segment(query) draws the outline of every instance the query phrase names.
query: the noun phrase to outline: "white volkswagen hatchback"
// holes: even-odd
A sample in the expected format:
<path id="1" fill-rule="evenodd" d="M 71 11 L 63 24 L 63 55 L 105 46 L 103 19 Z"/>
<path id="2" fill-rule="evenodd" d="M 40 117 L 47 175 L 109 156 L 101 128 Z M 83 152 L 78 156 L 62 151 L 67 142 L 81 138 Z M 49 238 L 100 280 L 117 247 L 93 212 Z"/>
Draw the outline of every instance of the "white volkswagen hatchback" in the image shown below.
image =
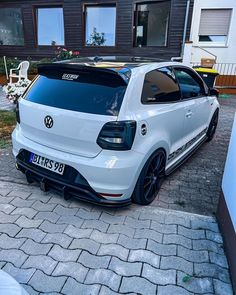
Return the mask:
<path id="1" fill-rule="evenodd" d="M 38 75 L 20 100 L 17 110 L 17 125 L 13 133 L 13 152 L 16 159 L 16 167 L 24 173 L 29 183 L 37 181 L 43 190 L 54 189 L 60 191 L 66 199 L 73 196 L 86 201 L 109 205 L 126 205 L 132 201 L 141 204 L 148 204 L 153 201 L 159 190 L 163 177 L 169 174 L 193 153 L 204 141 L 212 139 L 217 125 L 219 109 L 216 90 L 208 88 L 199 75 L 190 68 L 174 62 L 160 62 L 142 58 L 112 57 L 96 57 L 39 65 Z"/>

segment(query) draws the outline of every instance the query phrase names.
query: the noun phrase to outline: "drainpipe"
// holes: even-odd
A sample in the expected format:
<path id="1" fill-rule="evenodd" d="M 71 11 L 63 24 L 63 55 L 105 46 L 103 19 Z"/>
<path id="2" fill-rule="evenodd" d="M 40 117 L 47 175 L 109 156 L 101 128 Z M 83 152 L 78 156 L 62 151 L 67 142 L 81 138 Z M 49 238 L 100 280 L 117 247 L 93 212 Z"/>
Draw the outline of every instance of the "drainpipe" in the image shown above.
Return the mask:
<path id="1" fill-rule="evenodd" d="M 187 4 L 186 8 L 185 17 L 184 27 L 183 34 L 181 50 L 181 54 L 180 57 L 172 57 L 171 60 L 173 61 L 177 60 L 182 61 L 184 53 L 184 49 L 186 38 L 187 30 L 188 20 L 190 5 L 190 1 L 192 0 L 187 0 Z"/>
<path id="2" fill-rule="evenodd" d="M 184 49 L 186 38 L 187 30 L 188 20 L 189 12 L 190 4 L 190 0 L 187 0 L 187 4 L 185 16 L 184 30 L 183 33 L 182 45 L 181 52 L 181 57 L 183 58 L 184 53 Z"/>

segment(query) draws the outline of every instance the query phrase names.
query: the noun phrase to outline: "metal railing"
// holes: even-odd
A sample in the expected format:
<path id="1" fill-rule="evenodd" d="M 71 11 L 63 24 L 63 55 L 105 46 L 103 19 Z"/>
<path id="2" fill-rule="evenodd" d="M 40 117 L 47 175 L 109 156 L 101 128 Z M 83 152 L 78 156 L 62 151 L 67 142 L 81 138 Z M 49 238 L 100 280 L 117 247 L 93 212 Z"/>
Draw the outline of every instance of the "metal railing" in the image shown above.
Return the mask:
<path id="1" fill-rule="evenodd" d="M 213 67 L 219 74 L 219 75 L 216 79 L 215 86 L 218 88 L 225 88 L 236 89 L 236 63 L 215 63 Z M 191 63 L 191 66 L 194 67 L 201 67 L 201 64 L 199 63 Z"/>

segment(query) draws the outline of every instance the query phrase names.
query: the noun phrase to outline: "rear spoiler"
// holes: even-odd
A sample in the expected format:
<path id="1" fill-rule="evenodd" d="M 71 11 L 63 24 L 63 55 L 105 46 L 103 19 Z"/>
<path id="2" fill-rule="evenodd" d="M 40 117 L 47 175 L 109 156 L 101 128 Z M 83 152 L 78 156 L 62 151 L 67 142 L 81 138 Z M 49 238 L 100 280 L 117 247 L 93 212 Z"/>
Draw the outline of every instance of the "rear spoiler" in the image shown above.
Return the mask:
<path id="1" fill-rule="evenodd" d="M 42 63 L 37 66 L 38 70 L 38 74 L 41 75 L 46 76 L 53 72 L 65 74 L 68 72 L 71 74 L 79 74 L 79 72 L 101 73 L 106 74 L 113 75 L 117 80 L 117 78 L 122 79 L 122 81 L 126 84 L 128 84 L 130 77 L 130 73 L 129 74 L 129 75 L 124 74 L 124 71 L 120 72 L 114 68 L 104 68 L 87 65 L 81 64 L 76 64 L 56 63 Z M 131 71 L 128 69 L 126 70 L 130 72 Z"/>

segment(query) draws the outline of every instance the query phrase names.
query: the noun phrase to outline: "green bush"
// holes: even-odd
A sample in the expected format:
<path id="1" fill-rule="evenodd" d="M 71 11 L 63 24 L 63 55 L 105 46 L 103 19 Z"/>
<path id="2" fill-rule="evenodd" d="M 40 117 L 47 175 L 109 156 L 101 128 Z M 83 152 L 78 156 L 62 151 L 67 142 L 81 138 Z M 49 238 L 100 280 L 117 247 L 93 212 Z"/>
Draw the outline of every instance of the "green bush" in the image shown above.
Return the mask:
<path id="1" fill-rule="evenodd" d="M 17 68 L 20 62 L 21 61 L 16 58 L 6 58 L 8 72 L 9 74 L 9 69 L 13 68 Z M 3 57 L 0 57 L 0 75 L 5 75 L 5 67 Z"/>
<path id="2" fill-rule="evenodd" d="M 26 58 L 21 60 L 16 57 L 14 58 L 6 57 L 7 66 L 8 72 L 9 73 L 11 68 L 17 68 L 21 61 L 24 60 L 28 60 L 30 63 L 28 74 L 37 74 L 37 68 L 38 64 L 43 63 L 49 63 L 53 62 L 67 59 L 78 58 L 80 54 L 81 53 L 77 50 L 72 50 L 70 51 L 65 48 L 61 47 L 57 47 L 55 51 L 55 57 L 51 58 L 42 58 L 41 60 L 37 61 L 33 61 L 31 57 Z M 0 75 L 5 75 L 5 69 L 3 57 L 0 56 Z"/>
<path id="3" fill-rule="evenodd" d="M 37 65 L 41 63 L 49 63 L 54 61 L 54 59 L 52 58 L 44 58 L 38 61 L 32 61 L 31 58 L 28 58 L 23 60 L 28 60 L 30 62 L 30 66 L 29 69 L 28 74 L 37 74 Z M 8 75 L 10 73 L 10 69 L 15 68 L 17 68 L 20 63 L 22 60 L 21 60 L 17 58 L 6 58 L 7 67 L 8 71 Z M 5 75 L 5 68 L 4 61 L 2 57 L 0 57 L 0 75 Z"/>
<path id="4" fill-rule="evenodd" d="M 54 59 L 50 58 L 44 58 L 38 61 L 30 61 L 29 74 L 37 74 L 37 68 L 38 64 L 45 63 L 50 63 L 54 61 Z"/>

